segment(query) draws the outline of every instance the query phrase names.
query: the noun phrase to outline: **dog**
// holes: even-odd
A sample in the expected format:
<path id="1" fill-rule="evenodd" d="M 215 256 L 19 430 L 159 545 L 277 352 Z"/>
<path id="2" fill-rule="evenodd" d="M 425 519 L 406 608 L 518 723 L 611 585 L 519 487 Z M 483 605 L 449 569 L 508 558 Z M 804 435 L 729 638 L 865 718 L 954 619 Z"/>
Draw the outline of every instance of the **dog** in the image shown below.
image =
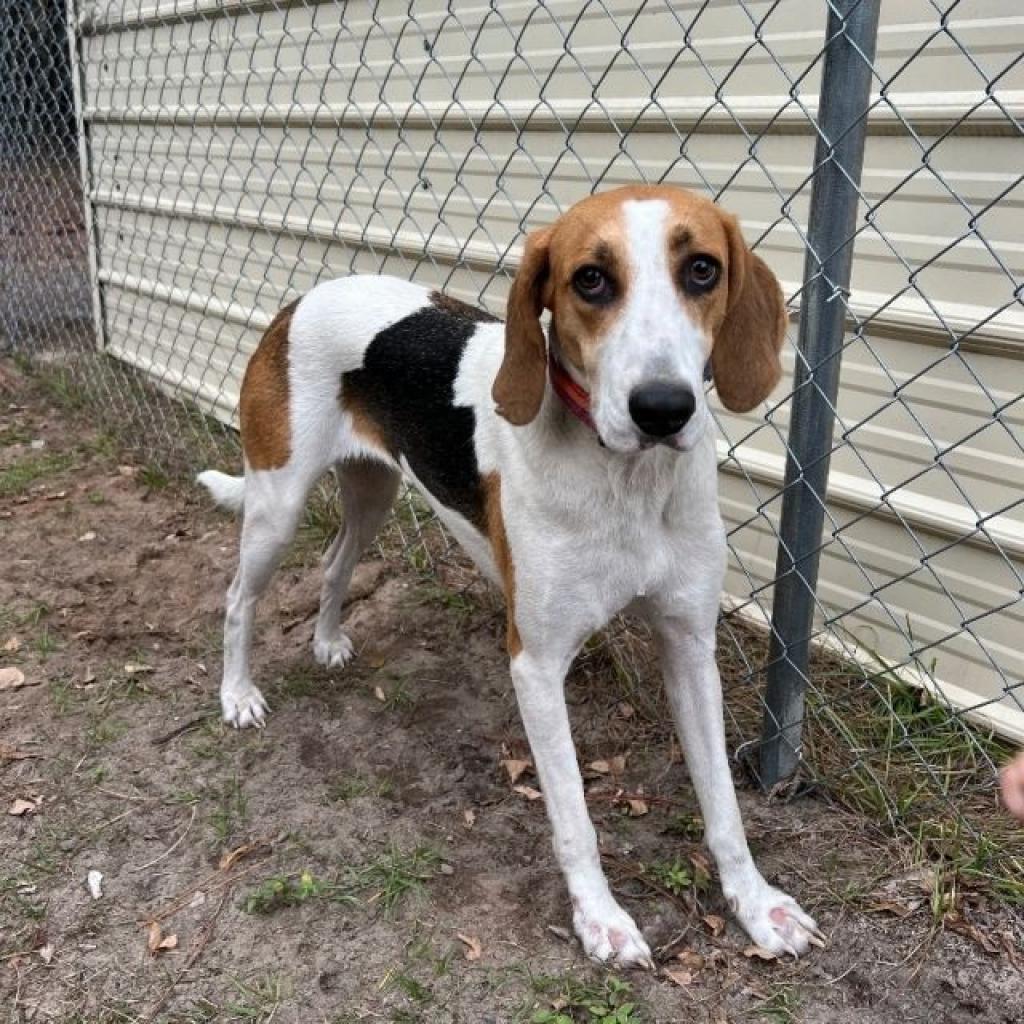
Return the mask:
<path id="1" fill-rule="evenodd" d="M 758 873 L 745 838 L 727 758 L 715 631 L 726 561 L 726 540 L 717 500 L 717 467 L 711 415 L 702 385 L 707 372 L 727 409 L 748 412 L 769 395 L 781 376 L 779 356 L 787 319 L 780 285 L 766 264 L 746 246 L 736 219 L 708 199 L 672 186 L 630 186 L 587 197 L 549 226 L 530 233 L 508 299 L 506 321 L 421 285 L 387 277 L 358 275 L 321 283 L 275 316 L 247 367 L 239 400 L 245 477 L 207 471 L 198 478 L 220 505 L 242 509 L 240 562 L 227 594 L 221 699 L 225 721 L 237 727 L 263 726 L 269 708 L 250 676 L 249 655 L 255 604 L 296 530 L 309 489 L 326 470 L 335 470 L 344 507 L 344 524 L 327 553 L 312 652 L 321 665 L 340 668 L 354 655 L 353 643 L 339 625 L 343 600 L 354 567 L 387 515 L 403 477 L 417 488 L 476 564 L 504 592 L 511 676 L 553 832 L 555 852 L 570 893 L 575 931 L 590 958 L 620 966 L 654 966 L 639 927 L 616 902 L 602 871 L 596 834 L 589 818 L 564 697 L 565 674 L 583 642 L 623 608 L 644 616 L 656 638 L 669 700 L 727 902 L 752 941 L 774 954 L 801 955 L 823 938 L 813 918 Z"/>

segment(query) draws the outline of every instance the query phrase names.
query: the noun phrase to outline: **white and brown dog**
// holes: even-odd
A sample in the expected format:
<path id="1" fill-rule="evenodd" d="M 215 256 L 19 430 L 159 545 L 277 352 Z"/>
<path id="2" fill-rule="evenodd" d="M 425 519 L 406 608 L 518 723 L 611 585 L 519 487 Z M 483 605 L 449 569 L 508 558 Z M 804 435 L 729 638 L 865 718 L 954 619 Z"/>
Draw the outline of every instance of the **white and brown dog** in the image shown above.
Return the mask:
<path id="1" fill-rule="evenodd" d="M 221 505 L 244 509 L 239 568 L 228 592 L 221 697 L 225 720 L 237 726 L 263 725 L 268 706 L 251 679 L 249 659 L 254 607 L 297 527 L 310 486 L 329 468 L 337 473 L 345 512 L 344 526 L 324 559 L 325 577 L 312 646 L 318 663 L 340 667 L 353 655 L 353 643 L 340 627 L 340 611 L 353 568 L 388 513 L 403 475 L 419 490 L 483 572 L 505 592 L 511 674 L 554 834 L 554 847 L 571 895 L 575 930 L 589 956 L 618 964 L 651 966 L 651 954 L 637 926 L 615 901 L 602 871 L 595 831 L 589 819 L 564 697 L 564 677 L 582 642 L 627 606 L 648 618 L 658 639 L 667 691 L 726 898 L 751 939 L 769 951 L 799 955 L 822 940 L 815 923 L 791 898 L 768 884 L 752 862 L 733 789 L 724 736 L 721 687 L 715 660 L 715 632 L 727 547 L 717 502 L 714 434 L 702 383 L 708 365 L 725 407 L 746 412 L 766 397 L 778 380 L 786 316 L 778 282 L 762 260 L 748 250 L 735 219 L 704 198 L 676 188 L 637 186 L 588 197 L 548 227 L 531 234 L 508 300 L 507 322 L 414 283 L 385 277 L 355 276 L 323 283 L 277 315 L 249 363 L 240 397 L 245 478 L 209 471 L 198 477 Z"/>

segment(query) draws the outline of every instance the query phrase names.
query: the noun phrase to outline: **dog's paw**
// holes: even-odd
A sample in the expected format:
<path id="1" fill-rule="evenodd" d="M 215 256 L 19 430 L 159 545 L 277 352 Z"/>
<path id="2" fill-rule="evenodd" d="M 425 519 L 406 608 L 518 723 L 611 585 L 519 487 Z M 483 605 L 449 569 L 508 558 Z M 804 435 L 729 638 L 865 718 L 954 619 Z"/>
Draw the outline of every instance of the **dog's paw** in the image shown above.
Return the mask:
<path id="1" fill-rule="evenodd" d="M 788 955 L 799 957 L 808 951 L 811 946 L 824 947 L 825 939 L 813 918 L 806 914 L 795 901 L 784 893 L 764 883 L 755 893 L 744 898 L 734 898 L 730 900 L 739 921 L 755 944 L 777 956 Z"/>
<path id="2" fill-rule="evenodd" d="M 269 708 L 259 689 L 250 684 L 245 688 L 221 692 L 221 701 L 224 721 L 235 728 L 264 727 Z"/>
<path id="3" fill-rule="evenodd" d="M 573 916 L 574 929 L 588 957 L 602 963 L 623 968 L 633 967 L 653 969 L 654 963 L 650 950 L 640 931 L 628 914 L 612 901 L 609 906 L 587 908 L 577 904 Z"/>
<path id="4" fill-rule="evenodd" d="M 339 631 L 332 639 L 328 640 L 314 638 L 313 645 L 314 657 L 317 663 L 328 668 L 341 668 L 354 657 L 354 646 L 349 637 L 344 633 Z"/>

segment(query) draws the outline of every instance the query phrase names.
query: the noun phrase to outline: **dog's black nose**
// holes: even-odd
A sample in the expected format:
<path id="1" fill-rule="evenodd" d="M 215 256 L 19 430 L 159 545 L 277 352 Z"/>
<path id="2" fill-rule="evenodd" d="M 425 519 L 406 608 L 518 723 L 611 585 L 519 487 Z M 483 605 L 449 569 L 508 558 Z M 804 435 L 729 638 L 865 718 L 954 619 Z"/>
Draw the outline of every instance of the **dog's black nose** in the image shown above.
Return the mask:
<path id="1" fill-rule="evenodd" d="M 666 437 L 676 433 L 689 421 L 695 409 L 695 396 L 690 387 L 680 383 L 653 382 L 634 389 L 629 398 L 628 407 L 634 423 L 646 434 L 653 437 Z"/>

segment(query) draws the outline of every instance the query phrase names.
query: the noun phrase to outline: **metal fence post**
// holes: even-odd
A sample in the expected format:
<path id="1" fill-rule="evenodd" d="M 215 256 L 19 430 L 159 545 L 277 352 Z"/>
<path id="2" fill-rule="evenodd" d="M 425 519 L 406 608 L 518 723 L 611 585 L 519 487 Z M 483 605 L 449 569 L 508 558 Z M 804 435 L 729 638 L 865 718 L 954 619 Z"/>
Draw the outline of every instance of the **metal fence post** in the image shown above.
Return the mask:
<path id="1" fill-rule="evenodd" d="M 818 112 L 818 128 L 798 337 L 798 355 L 791 412 L 772 617 L 772 633 L 760 761 L 761 784 L 767 789 L 791 774 L 798 765 L 826 493 L 845 324 L 845 299 L 849 289 L 855 227 L 880 6 L 880 0 L 830 0 Z"/>

